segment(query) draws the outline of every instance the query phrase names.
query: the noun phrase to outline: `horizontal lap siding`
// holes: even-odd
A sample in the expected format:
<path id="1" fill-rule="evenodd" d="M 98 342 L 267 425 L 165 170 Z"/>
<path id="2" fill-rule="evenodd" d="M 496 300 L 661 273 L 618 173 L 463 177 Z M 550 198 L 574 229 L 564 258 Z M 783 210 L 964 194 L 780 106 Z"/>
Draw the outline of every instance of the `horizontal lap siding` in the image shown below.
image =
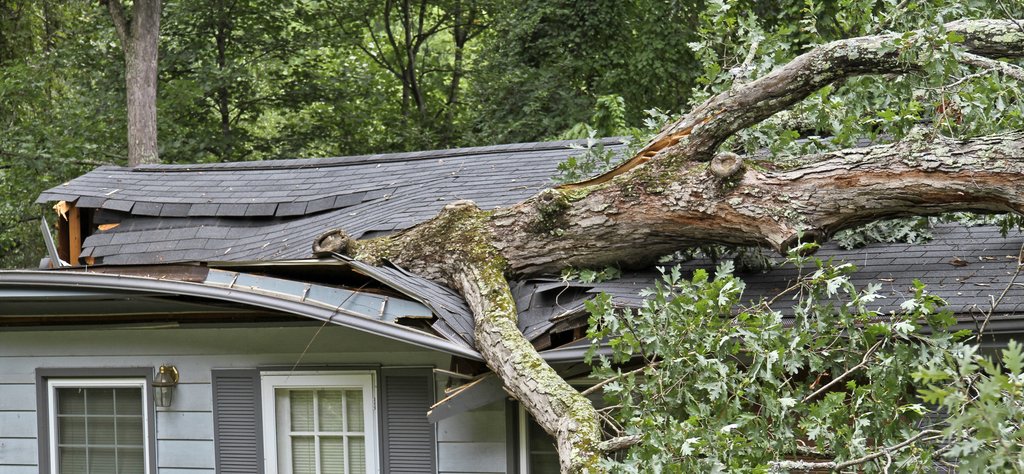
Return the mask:
<path id="1" fill-rule="evenodd" d="M 505 473 L 508 468 L 506 436 L 506 424 L 505 401 L 502 400 L 483 407 L 456 415 L 438 422 L 438 473 L 443 474 L 486 473 Z"/>
<path id="2" fill-rule="evenodd" d="M 158 408 L 156 417 L 157 459 L 159 474 L 213 474 L 216 466 L 211 375 L 213 369 L 269 366 L 290 367 L 301 359 L 303 366 L 378 364 L 385 365 L 418 364 L 448 365 L 448 356 L 336 327 L 324 327 L 306 353 L 301 355 L 320 326 L 266 328 L 61 331 L 0 331 L 0 474 L 37 473 L 38 455 L 35 368 L 122 367 L 157 367 L 167 364 L 175 365 L 181 373 L 180 383 L 174 390 L 172 407 Z"/>
<path id="3" fill-rule="evenodd" d="M 0 377 L 0 413 L 0 474 L 36 473 L 38 459 L 36 438 L 37 434 L 35 409 L 36 403 L 35 384 L 18 384 L 6 383 L 6 378 Z"/>

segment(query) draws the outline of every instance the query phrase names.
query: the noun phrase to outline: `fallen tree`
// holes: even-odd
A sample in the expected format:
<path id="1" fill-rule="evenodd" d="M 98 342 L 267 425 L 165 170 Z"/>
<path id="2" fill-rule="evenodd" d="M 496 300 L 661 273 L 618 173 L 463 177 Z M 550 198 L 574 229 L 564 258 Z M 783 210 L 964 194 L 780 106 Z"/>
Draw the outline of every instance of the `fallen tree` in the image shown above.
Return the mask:
<path id="1" fill-rule="evenodd" d="M 548 190 L 509 208 L 482 211 L 469 201 L 451 204 L 434 219 L 395 235 L 353 243 L 349 254 L 372 264 L 386 259 L 459 289 L 475 314 L 477 346 L 488 365 L 539 424 L 555 437 L 563 472 L 597 472 L 602 448 L 627 444 L 632 440 L 602 440 L 597 413 L 591 404 L 545 363 L 516 327 L 516 310 L 506 278 L 556 272 L 565 267 L 644 266 L 680 248 L 697 243 L 761 246 L 784 252 L 796 243 L 798 234 L 822 241 L 840 230 L 881 218 L 933 214 L 957 210 L 1023 213 L 1024 132 L 1018 130 L 966 140 L 947 139 L 933 130 L 913 133 L 898 142 L 799 157 L 791 166 L 782 167 L 762 159 L 747 159 L 718 149 L 731 136 L 788 108 L 823 87 L 859 75 L 914 72 L 923 66 L 910 51 L 928 46 L 928 30 L 902 35 L 889 34 L 849 39 L 821 45 L 757 80 L 739 84 L 709 99 L 666 128 L 622 166 L 592 180 Z M 1014 20 L 974 20 L 945 24 L 943 30 L 961 36 L 965 61 L 1015 73 L 1020 68 L 997 59 L 1024 57 L 1024 29 Z"/>

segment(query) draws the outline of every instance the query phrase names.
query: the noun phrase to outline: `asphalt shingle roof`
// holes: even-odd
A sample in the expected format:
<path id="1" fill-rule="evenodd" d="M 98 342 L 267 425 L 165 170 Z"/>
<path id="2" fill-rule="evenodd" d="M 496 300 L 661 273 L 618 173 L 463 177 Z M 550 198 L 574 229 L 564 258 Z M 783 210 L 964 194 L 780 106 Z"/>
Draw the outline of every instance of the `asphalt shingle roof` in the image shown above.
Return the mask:
<path id="1" fill-rule="evenodd" d="M 324 231 L 340 228 L 356 238 L 379 235 L 407 228 L 432 217 L 448 202 L 468 198 L 484 209 L 515 203 L 550 186 L 558 163 L 579 152 L 570 148 L 571 140 L 356 157 L 187 165 L 151 165 L 134 168 L 103 167 L 42 193 L 37 202 L 77 200 L 77 207 L 116 211 L 117 228 L 97 232 L 85 239 L 82 255 L 106 264 L 145 264 L 184 261 L 255 261 L 309 257 L 312 241 Z M 612 149 L 622 147 L 619 139 L 606 139 L 601 142 Z"/>
<path id="2" fill-rule="evenodd" d="M 106 220 L 120 222 L 114 229 L 94 233 L 85 240 L 83 254 L 105 264 L 146 264 L 185 261 L 259 261 L 309 257 L 314 238 L 328 230 L 340 228 L 356 238 L 380 235 L 404 229 L 433 217 L 447 202 L 469 198 L 485 209 L 516 203 L 551 185 L 557 164 L 574 153 L 567 142 L 549 142 L 358 157 L 194 165 L 156 165 L 134 168 L 103 167 L 41 194 L 39 201 L 68 200 L 83 208 L 102 209 Z M 879 312 L 893 311 L 912 293 L 912 281 L 919 278 L 931 292 L 946 299 L 961 318 L 981 315 L 1004 289 L 1009 287 L 993 319 L 1024 311 L 1024 281 L 1011 284 L 1024 241 L 1024 235 L 1016 232 L 1004 238 L 995 227 L 963 227 L 950 223 L 933 229 L 936 239 L 925 245 L 875 244 L 856 250 L 844 250 L 827 243 L 816 255 L 853 263 L 861 269 L 852 277 L 855 285 L 880 284 L 883 298 L 877 302 Z M 544 278 L 513 282 L 513 293 L 520 313 L 519 328 L 531 339 L 544 335 L 561 322 L 582 315 L 584 302 L 600 292 L 608 292 L 619 306 L 634 307 L 641 303 L 640 291 L 653 285 L 658 272 L 630 273 L 617 280 L 592 285 Z M 473 345 L 472 316 L 462 300 L 453 291 L 395 267 L 365 267 L 375 278 L 423 301 L 439 316 L 433 328 L 451 340 Z M 766 273 L 744 274 L 747 300 L 772 296 L 799 276 L 797 268 L 781 267 Z M 714 267 L 710 262 L 701 260 L 684 263 L 684 270 Z M 621 140 L 607 139 L 604 145 L 621 150 Z M 954 257 L 967 262 L 964 267 L 950 264 Z"/>
<path id="3" fill-rule="evenodd" d="M 1024 313 L 1024 275 L 1018 280 L 1014 279 L 1024 244 L 1024 233 L 1014 231 L 1004 238 L 995 226 L 965 227 L 958 224 L 940 224 L 933 229 L 934 239 L 927 244 L 897 244 L 877 243 L 848 251 L 833 243 L 825 243 L 815 256 L 835 263 L 846 262 L 854 264 L 857 268 L 850 281 L 861 289 L 873 283 L 881 286 L 879 293 L 885 299 L 875 300 L 872 309 L 885 313 L 899 310 L 900 304 L 914 295 L 913 282 L 916 278 L 926 285 L 927 291 L 946 300 L 949 308 L 964 321 L 976 319 L 980 322 L 1004 289 L 1009 288 L 993 312 L 993 320 L 1005 319 L 1016 313 Z M 619 279 L 598 283 L 563 282 L 555 279 L 534 279 L 515 283 L 513 289 L 520 315 L 520 329 L 531 339 L 545 333 L 560 320 L 584 313 L 583 302 L 602 292 L 609 294 L 614 304 L 621 307 L 639 307 L 643 300 L 639 292 L 653 286 L 661 274 L 653 270 L 625 274 Z M 744 300 L 752 302 L 773 297 L 799 278 L 801 270 L 787 264 L 762 273 L 737 273 L 745 282 Z M 705 259 L 682 263 L 683 275 L 689 275 L 698 268 L 713 270 L 716 265 Z M 782 298 L 774 307 L 786 316 L 792 315 L 790 300 Z M 966 266 L 953 266 L 954 259 Z"/>

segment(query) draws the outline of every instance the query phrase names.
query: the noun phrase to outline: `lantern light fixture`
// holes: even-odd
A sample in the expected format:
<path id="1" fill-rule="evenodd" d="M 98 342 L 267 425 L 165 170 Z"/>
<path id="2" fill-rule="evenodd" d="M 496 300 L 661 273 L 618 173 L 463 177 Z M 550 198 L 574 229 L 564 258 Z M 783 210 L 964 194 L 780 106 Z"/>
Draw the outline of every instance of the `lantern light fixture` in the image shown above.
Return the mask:
<path id="1" fill-rule="evenodd" d="M 154 388 L 154 402 L 157 407 L 166 408 L 170 406 L 172 402 L 173 390 L 179 382 L 179 373 L 176 367 L 172 365 L 162 365 L 159 369 L 157 375 L 152 384 Z"/>

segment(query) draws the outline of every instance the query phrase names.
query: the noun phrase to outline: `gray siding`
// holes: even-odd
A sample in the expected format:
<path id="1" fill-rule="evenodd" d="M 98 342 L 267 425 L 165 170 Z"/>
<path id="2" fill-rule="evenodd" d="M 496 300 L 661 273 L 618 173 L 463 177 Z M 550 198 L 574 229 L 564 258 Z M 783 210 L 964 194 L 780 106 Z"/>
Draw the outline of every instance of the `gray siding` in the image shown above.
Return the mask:
<path id="1" fill-rule="evenodd" d="M 36 396 L 34 380 L 30 383 L 8 383 L 0 373 L 0 474 L 22 474 L 35 473 L 37 469 L 37 448 L 36 439 L 37 431 L 35 419 Z"/>
<path id="2" fill-rule="evenodd" d="M 359 365 L 401 366 L 406 365 L 447 367 L 450 359 L 446 355 L 334 326 L 325 327 L 302 355 L 319 326 L 292 327 L 118 329 L 96 330 L 0 331 L 0 474 L 36 473 L 38 461 L 35 368 L 134 367 L 174 364 L 182 375 L 171 407 L 158 409 L 156 417 L 157 463 L 160 474 L 212 474 L 215 466 L 213 431 L 211 370 L 216 368 L 291 367 L 297 363 L 304 367 Z"/>
<path id="3" fill-rule="evenodd" d="M 483 473 L 506 473 L 508 468 L 506 452 L 506 402 L 502 400 L 492 404 L 442 420 L 437 423 L 438 451 L 438 472 L 446 474 Z"/>

